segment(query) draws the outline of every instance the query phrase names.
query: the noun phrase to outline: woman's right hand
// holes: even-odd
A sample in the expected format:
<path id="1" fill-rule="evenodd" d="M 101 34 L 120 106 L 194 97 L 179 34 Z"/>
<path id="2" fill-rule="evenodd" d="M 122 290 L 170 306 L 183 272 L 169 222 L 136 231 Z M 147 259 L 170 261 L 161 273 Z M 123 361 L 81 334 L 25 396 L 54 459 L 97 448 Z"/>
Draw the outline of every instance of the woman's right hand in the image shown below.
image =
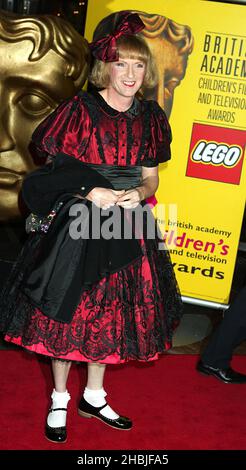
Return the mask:
<path id="1" fill-rule="evenodd" d="M 119 197 L 123 195 L 125 192 L 125 190 L 116 190 L 98 187 L 95 187 L 87 194 L 86 199 L 90 200 L 92 202 L 97 206 L 105 210 L 113 206 L 117 203 Z"/>

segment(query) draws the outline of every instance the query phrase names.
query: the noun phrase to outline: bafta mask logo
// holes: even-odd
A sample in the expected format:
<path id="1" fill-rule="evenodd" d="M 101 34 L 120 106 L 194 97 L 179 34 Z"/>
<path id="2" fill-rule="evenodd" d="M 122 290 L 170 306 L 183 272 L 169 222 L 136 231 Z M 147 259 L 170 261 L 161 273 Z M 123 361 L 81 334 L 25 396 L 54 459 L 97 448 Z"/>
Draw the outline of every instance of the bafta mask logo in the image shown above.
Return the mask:
<path id="1" fill-rule="evenodd" d="M 54 110 L 61 101 L 74 95 L 83 85 L 86 79 L 89 65 L 89 52 L 86 40 L 68 23 L 54 16 L 41 16 L 25 17 L 0 11 L 0 55 L 1 59 L 0 78 L 0 97 L 1 101 L 0 114 L 0 221 L 12 220 L 20 216 L 18 197 L 23 177 L 37 166 L 28 148 L 33 131 L 44 118 Z"/>
<path id="2" fill-rule="evenodd" d="M 146 40 L 153 55 L 157 66 L 158 80 L 157 86 L 154 89 L 144 90 L 144 95 L 146 99 L 155 99 L 164 109 L 169 118 L 172 108 L 175 88 L 179 85 L 185 75 L 187 66 L 188 58 L 193 49 L 193 38 L 191 30 L 188 26 L 178 24 L 172 20 L 160 15 L 152 14 L 134 10 L 133 12 L 138 13 L 145 25 L 145 29 L 140 34 Z M 106 17 L 99 23 L 94 32 L 93 38 L 97 39 L 108 33 L 113 29 L 116 22 L 118 13 L 116 12 Z"/>

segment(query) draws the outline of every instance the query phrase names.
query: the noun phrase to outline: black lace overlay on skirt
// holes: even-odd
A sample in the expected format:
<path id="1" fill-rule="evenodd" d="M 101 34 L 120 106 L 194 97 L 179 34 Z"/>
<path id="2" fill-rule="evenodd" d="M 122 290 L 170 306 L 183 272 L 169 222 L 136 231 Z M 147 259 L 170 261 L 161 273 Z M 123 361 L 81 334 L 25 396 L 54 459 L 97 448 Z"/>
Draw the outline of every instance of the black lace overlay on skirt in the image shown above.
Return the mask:
<path id="1" fill-rule="evenodd" d="M 173 270 L 168 250 L 159 250 L 159 238 L 147 239 L 144 235 L 140 242 L 144 256 L 118 272 L 109 274 L 89 290 L 82 293 L 81 300 L 79 305 L 70 324 L 61 323 L 49 318 L 33 307 L 21 291 L 21 285 L 26 267 L 32 263 L 31 256 L 33 245 L 37 244 L 39 235 L 32 235 L 25 245 L 0 296 L 0 328 L 7 336 L 7 340 L 12 341 L 16 338 L 21 339 L 18 343 L 27 348 L 33 345 L 43 345 L 51 357 L 65 359 L 68 354 L 78 350 L 87 361 L 102 361 L 113 354 L 116 358 L 115 362 L 126 361 L 130 359 L 145 360 L 151 360 L 155 355 L 171 348 L 173 332 L 179 323 L 182 313 L 182 302 Z M 147 217 L 145 213 L 144 220 L 145 226 Z"/>

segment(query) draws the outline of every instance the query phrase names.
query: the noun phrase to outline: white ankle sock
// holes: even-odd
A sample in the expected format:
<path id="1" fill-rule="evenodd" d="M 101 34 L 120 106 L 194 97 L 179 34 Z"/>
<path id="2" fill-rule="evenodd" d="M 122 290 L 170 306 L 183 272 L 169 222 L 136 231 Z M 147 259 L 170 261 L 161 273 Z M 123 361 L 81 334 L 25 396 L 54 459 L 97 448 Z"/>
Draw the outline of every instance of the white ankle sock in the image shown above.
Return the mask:
<path id="1" fill-rule="evenodd" d="M 54 388 L 51 396 L 52 400 L 52 401 L 51 409 L 62 408 L 67 408 L 67 404 L 70 399 L 70 395 L 67 391 L 62 393 L 57 391 Z M 53 428 L 64 426 L 66 425 L 66 420 L 67 412 L 65 411 L 60 410 L 58 411 L 50 412 L 48 415 L 47 420 L 47 424 L 51 427 L 55 427 Z"/>
<path id="2" fill-rule="evenodd" d="M 86 401 L 90 404 L 95 407 L 100 407 L 106 404 L 107 403 L 105 399 L 107 395 L 107 394 L 103 388 L 98 390 L 91 390 L 86 387 L 85 388 L 83 396 Z M 106 417 L 110 419 L 115 419 L 119 418 L 119 416 L 116 412 L 115 414 L 114 410 L 108 405 L 100 411 L 101 414 Z"/>

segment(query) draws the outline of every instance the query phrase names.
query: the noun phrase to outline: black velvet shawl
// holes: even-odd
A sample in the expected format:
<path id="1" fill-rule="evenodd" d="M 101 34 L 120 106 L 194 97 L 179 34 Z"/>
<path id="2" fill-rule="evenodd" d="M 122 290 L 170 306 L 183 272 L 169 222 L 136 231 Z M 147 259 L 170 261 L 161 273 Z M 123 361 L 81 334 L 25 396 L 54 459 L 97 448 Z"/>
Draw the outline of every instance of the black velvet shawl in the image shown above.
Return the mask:
<path id="1" fill-rule="evenodd" d="M 98 239 L 73 239 L 69 233 L 69 226 L 75 216 L 71 217 L 69 211 L 72 205 L 79 202 L 87 205 L 89 215 L 88 220 L 89 224 L 93 204 L 89 200 L 82 201 L 74 197 L 76 193 L 86 196 L 93 187 L 103 187 L 112 188 L 111 182 L 95 170 L 69 156 L 61 154 L 56 157 L 55 162 L 30 174 L 23 183 L 23 197 L 31 211 L 40 215 L 47 215 L 58 200 L 63 201 L 63 205 L 57 214 L 46 234 L 31 234 L 32 241 L 27 255 L 30 260 L 25 260 L 26 270 L 23 276 L 22 291 L 29 299 L 32 304 L 40 309 L 45 315 L 58 321 L 69 323 L 80 301 L 83 290 L 90 288 L 103 277 L 118 271 L 142 256 L 142 252 L 138 239 L 111 238 L 105 240 L 102 236 Z M 124 224 L 128 224 L 123 210 L 121 207 L 121 216 Z M 101 224 L 109 216 L 102 215 Z"/>

